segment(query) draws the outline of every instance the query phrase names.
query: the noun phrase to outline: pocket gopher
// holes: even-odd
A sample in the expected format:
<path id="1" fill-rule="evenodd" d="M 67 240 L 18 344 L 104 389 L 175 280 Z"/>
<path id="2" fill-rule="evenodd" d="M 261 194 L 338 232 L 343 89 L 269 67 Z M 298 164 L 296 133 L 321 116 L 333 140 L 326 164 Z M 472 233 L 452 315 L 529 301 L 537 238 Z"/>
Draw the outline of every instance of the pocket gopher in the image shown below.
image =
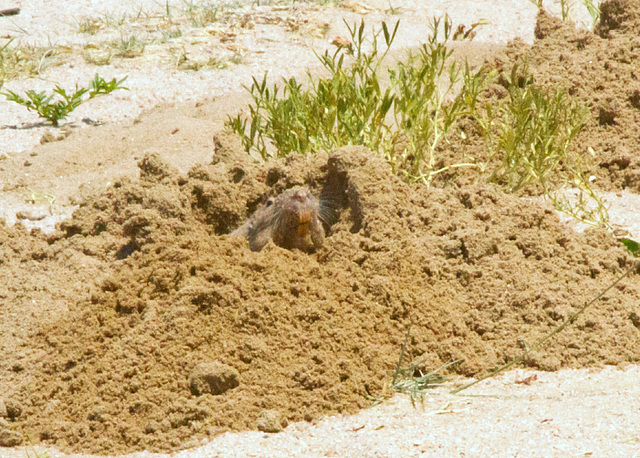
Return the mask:
<path id="1" fill-rule="evenodd" d="M 275 198 L 271 198 L 261 207 L 242 225 L 230 235 L 248 238 L 251 251 L 259 251 L 272 239 L 276 245 L 288 249 L 296 248 L 307 252 L 319 248 L 323 245 L 325 234 L 323 222 L 328 223 L 327 216 L 331 216 L 333 211 L 331 206 L 318 200 L 306 187 L 294 187 L 284 192 Z"/>

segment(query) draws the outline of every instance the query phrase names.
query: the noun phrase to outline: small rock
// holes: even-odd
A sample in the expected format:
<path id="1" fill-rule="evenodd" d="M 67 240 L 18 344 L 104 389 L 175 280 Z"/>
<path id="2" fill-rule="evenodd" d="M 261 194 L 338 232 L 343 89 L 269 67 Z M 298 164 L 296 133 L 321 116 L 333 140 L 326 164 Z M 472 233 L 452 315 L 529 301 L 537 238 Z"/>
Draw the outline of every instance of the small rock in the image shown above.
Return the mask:
<path id="1" fill-rule="evenodd" d="M 207 393 L 215 395 L 219 395 L 239 385 L 239 374 L 236 369 L 216 361 L 216 362 L 198 364 L 191 373 L 189 379 L 189 384 L 192 394 L 198 396 Z"/>
<path id="2" fill-rule="evenodd" d="M 5 400 L 4 404 L 5 404 L 7 414 L 7 418 L 14 420 L 19 417 L 20 417 L 23 411 L 22 405 L 18 401 L 12 400 Z"/>
<path id="3" fill-rule="evenodd" d="M 263 410 L 258 417 L 256 423 L 258 430 L 268 433 L 277 433 L 282 431 L 288 424 L 287 419 L 282 416 L 277 410 Z"/>
<path id="4" fill-rule="evenodd" d="M 45 219 L 47 216 L 46 212 L 42 211 L 43 212 L 23 211 L 19 211 L 17 212 L 16 213 L 16 219 L 22 220 L 39 221 Z"/>

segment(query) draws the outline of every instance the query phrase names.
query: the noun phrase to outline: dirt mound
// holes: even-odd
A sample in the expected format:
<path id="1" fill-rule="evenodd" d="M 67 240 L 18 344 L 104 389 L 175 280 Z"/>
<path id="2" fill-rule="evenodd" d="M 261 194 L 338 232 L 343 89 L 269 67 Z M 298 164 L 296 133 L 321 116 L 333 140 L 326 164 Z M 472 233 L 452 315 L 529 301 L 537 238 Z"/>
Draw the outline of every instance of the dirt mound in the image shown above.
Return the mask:
<path id="1" fill-rule="evenodd" d="M 527 62 L 537 84 L 563 86 L 585 106 L 589 108 L 591 115 L 585 127 L 572 146 L 587 158 L 590 148 L 595 156 L 589 173 L 596 177 L 596 184 L 607 190 L 629 189 L 635 192 L 640 191 L 640 138 L 637 134 L 640 123 L 640 76 L 637 71 L 640 58 L 640 0 L 610 0 L 601 4 L 602 16 L 595 33 L 576 29 L 573 24 L 553 17 L 541 10 L 535 31 L 536 40 L 531 48 L 513 43 L 497 62 L 498 68 L 508 74 L 514 62 Z"/>
<path id="2" fill-rule="evenodd" d="M 8 423 L 14 436 L 49 443 L 68 451 L 103 453 L 186 448 L 222 431 L 263 428 L 264 418 L 278 417 L 278 424 L 358 409 L 370 404 L 366 396 L 380 394 L 391 376 L 409 322 L 414 319 L 408 358 L 422 357 L 430 369 L 453 360 L 462 360 L 455 370 L 468 376 L 499 366 L 562 321 L 630 264 L 626 252 L 604 232 L 594 230 L 580 236 L 560 224 L 551 208 L 538 208 L 489 186 L 437 189 L 409 186 L 392 176 L 386 163 L 364 148 L 346 148 L 333 156 L 293 157 L 257 167 L 221 140 L 214 164 L 195 168 L 183 178 L 152 155 L 141 161 L 141 181 L 121 180 L 103 195 L 90 199 L 49 239 L 2 227 L 4 256 L 62 265 L 77 252 L 92 259 L 102 273 L 86 283 L 63 320 L 46 323 L 30 337 L 17 370 L 3 363 L 3 373 L 12 373 L 5 401 L 21 410 Z M 640 360 L 640 339 L 633 310 L 640 298 L 639 280 L 635 275 L 526 364 L 548 370 Z M 322 248 L 313 254 L 285 250 L 270 243 L 260 252 L 251 252 L 246 241 L 226 235 L 267 198 L 297 184 L 339 195 L 342 209 Z M 53 288 L 73 288 L 73 276 L 55 276 Z M 9 251 L 13 238 L 24 244 L 19 255 Z"/>

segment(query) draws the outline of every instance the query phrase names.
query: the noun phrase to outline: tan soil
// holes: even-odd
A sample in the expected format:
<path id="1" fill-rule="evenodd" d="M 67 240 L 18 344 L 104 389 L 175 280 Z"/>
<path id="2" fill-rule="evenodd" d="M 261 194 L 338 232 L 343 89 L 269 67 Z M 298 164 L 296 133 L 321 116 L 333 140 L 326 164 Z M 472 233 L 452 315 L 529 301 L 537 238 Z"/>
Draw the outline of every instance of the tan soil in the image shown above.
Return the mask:
<path id="1" fill-rule="evenodd" d="M 452 370 L 468 377 L 496 368 L 555 327 L 631 265 L 631 259 L 610 233 L 593 229 L 578 235 L 547 206 L 533 205 L 482 183 L 431 189 L 407 185 L 391 175 L 387 164 L 371 152 L 356 147 L 258 164 L 247 158 L 234 138 L 220 133 L 211 140 L 206 119 L 220 119 L 220 100 L 191 108 L 171 108 L 144 116 L 137 125 L 82 129 L 65 140 L 38 147 L 34 170 L 51 181 L 65 171 L 64 160 L 75 161 L 74 170 L 102 182 L 105 192 L 87 186 L 75 199 L 80 208 L 53 233 L 28 232 L 20 225 L 0 227 L 0 320 L 0 391 L 8 420 L 0 424 L 0 436 L 10 445 L 41 442 L 68 452 L 112 453 L 180 450 L 227 431 L 255 429 L 266 416 L 280 415 L 279 423 L 314 420 L 337 413 L 352 413 L 371 404 L 367 397 L 385 394 L 409 321 L 414 320 L 407 357 L 431 369 L 453 360 L 462 360 Z M 527 367 L 550 370 L 639 362 L 640 354 L 640 284 L 636 272 L 526 363 Z M 315 254 L 291 251 L 269 244 L 260 252 L 250 251 L 247 241 L 227 236 L 267 199 L 297 185 L 308 187 L 318 196 L 327 186 L 341 199 L 340 216 Z M 637 109 L 627 93 L 632 81 L 614 91 L 612 80 L 603 79 L 601 70 L 587 73 L 573 92 L 582 97 L 604 91 L 616 109 L 613 123 L 599 122 L 603 97 L 590 104 L 595 120 L 585 134 L 604 162 L 605 145 L 630 157 L 627 166 L 603 167 L 599 176 L 613 190 L 637 191 Z M 587 32 L 574 32 L 543 14 L 533 52 L 518 44 L 507 56 L 530 52 L 530 66 L 542 82 L 566 71 L 560 64 L 583 54 L 602 55 L 610 66 L 628 65 L 605 51 L 634 41 L 637 16 L 611 19 L 603 39 Z M 582 48 L 550 62 L 549 56 L 574 43 L 574 36 L 586 37 Z M 116 178 L 120 164 L 139 160 L 140 177 L 130 168 L 125 178 Z M 65 159 L 65 149 L 86 150 L 81 168 L 75 156 Z M 192 388 L 195 378 L 223 394 Z M 180 147 L 195 145 L 189 160 L 180 156 Z M 191 168 L 195 156 L 205 163 Z M 163 158 L 153 152 L 165 146 Z"/>

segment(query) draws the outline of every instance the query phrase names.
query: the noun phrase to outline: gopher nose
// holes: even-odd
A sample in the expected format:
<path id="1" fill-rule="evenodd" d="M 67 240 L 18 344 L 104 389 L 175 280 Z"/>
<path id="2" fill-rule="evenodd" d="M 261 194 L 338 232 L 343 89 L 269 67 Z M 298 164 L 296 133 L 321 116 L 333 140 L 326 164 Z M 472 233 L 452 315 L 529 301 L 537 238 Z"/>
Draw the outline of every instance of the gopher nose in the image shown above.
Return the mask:
<path id="1" fill-rule="evenodd" d="M 301 189 L 297 191 L 293 197 L 297 200 L 301 202 L 308 198 L 308 194 L 306 190 Z"/>

